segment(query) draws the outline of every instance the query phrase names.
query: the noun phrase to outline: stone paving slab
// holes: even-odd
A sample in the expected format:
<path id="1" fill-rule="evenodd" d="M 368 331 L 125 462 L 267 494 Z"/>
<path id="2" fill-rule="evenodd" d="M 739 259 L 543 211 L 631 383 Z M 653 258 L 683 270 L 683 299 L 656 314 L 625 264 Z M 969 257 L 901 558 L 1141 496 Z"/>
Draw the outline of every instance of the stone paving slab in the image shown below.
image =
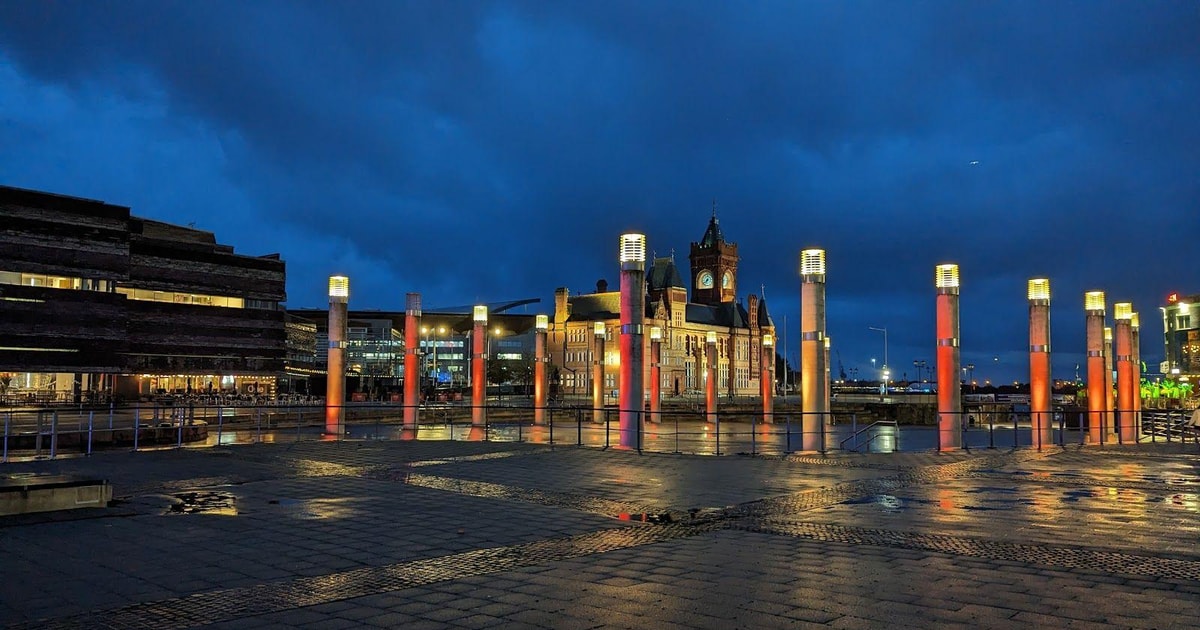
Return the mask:
<path id="1" fill-rule="evenodd" d="M 661 455 L 496 443 L 370 441 L 271 445 L 146 453 L 107 453 L 86 459 L 24 463 L 4 470 L 98 474 L 113 480 L 122 504 L 79 519 L 0 520 L 0 551 L 6 576 L 0 583 L 0 624 L 21 627 L 192 627 L 215 622 L 221 627 L 460 627 L 464 628 L 743 627 L 1198 627 L 1200 556 L 1196 551 L 1195 454 L 1177 445 L 854 456 L 712 457 Z M 176 496 L 218 496 L 198 514 L 168 514 Z M 638 510 L 671 512 L 668 519 L 640 524 Z"/>

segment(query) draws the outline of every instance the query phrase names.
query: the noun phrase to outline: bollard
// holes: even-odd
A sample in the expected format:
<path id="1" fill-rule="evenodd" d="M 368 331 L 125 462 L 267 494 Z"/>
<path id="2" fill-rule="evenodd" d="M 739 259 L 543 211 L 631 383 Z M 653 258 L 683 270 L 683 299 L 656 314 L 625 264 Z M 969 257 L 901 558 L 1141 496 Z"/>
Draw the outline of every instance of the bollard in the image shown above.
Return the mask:
<path id="1" fill-rule="evenodd" d="M 715 414 L 715 430 L 716 434 L 715 451 L 715 455 L 720 456 L 720 414 Z"/>
<path id="2" fill-rule="evenodd" d="M 135 403 L 135 413 L 133 425 L 133 451 L 137 453 L 140 430 L 140 405 Z"/>
<path id="3" fill-rule="evenodd" d="M 86 453 L 89 457 L 92 453 L 93 445 L 94 410 L 89 412 L 88 421 L 88 433 L 86 451 Z"/>
<path id="4" fill-rule="evenodd" d="M 750 432 L 751 436 L 752 456 L 757 454 L 756 449 L 756 442 L 755 421 L 755 417 L 753 414 L 751 417 L 751 430 Z"/>
<path id="5" fill-rule="evenodd" d="M 57 410 L 52 412 L 51 427 L 50 459 L 55 459 L 57 451 L 57 436 L 58 414 Z"/>

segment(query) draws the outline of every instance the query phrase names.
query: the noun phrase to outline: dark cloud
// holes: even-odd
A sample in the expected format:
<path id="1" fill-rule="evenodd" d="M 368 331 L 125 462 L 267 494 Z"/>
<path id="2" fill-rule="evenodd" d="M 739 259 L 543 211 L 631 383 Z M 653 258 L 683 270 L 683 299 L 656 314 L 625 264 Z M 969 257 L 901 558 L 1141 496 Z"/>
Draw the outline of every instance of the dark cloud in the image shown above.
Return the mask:
<path id="1" fill-rule="evenodd" d="M 714 197 L 726 236 L 741 245 L 743 292 L 764 284 L 777 321 L 798 330 L 796 259 L 802 246 L 829 250 L 829 325 L 844 366 L 866 369 L 883 344 L 867 326 L 888 326 L 891 362 L 901 371 L 915 359 L 932 360 L 932 267 L 947 260 L 962 264 L 964 355 L 981 377 L 1020 378 L 1024 370 L 1024 279 L 1047 274 L 1055 290 L 1056 376 L 1069 378 L 1082 353 L 1081 293 L 1099 287 L 1143 311 L 1148 341 L 1160 334 L 1154 310 L 1169 290 L 1198 291 L 1194 246 L 1199 238 L 1200 152 L 1198 13 L 1191 2 L 1115 2 L 563 3 L 310 3 L 56 2 L 0 4 L 0 181 L 129 204 L 140 214 L 206 227 L 247 253 L 281 252 L 288 261 L 291 305 L 319 305 L 325 276 L 338 270 L 353 276 L 357 304 L 398 309 L 405 291 L 422 291 L 429 305 L 536 296 L 547 300 L 555 285 L 589 290 L 600 277 L 616 278 L 615 239 L 624 229 L 644 229 L 654 250 L 686 260 L 688 242 L 700 238 Z"/>

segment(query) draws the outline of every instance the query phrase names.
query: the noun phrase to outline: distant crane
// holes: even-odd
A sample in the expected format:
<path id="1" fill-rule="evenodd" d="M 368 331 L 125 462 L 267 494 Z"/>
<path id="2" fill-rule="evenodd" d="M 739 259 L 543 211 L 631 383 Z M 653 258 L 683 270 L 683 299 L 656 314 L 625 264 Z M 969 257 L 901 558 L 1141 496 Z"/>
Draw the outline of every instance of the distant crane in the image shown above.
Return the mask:
<path id="1" fill-rule="evenodd" d="M 841 381 L 845 382 L 847 379 L 847 375 L 841 360 L 840 355 L 840 350 L 835 350 L 837 357 L 839 368 L 839 376 Z"/>

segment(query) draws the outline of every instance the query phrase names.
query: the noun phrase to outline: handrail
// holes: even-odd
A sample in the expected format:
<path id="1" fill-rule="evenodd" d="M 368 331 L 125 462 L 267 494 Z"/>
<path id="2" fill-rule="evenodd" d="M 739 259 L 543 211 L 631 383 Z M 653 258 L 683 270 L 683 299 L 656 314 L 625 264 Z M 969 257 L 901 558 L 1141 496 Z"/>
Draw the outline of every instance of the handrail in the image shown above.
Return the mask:
<path id="1" fill-rule="evenodd" d="M 842 440 L 839 444 L 839 449 L 845 450 L 845 444 L 854 438 L 855 442 L 855 448 L 851 450 L 857 451 L 858 447 L 857 438 L 863 433 L 880 425 L 898 427 L 898 421 L 894 420 L 878 420 L 860 429 L 848 437 Z M 868 440 L 868 446 L 875 436 Z"/>

